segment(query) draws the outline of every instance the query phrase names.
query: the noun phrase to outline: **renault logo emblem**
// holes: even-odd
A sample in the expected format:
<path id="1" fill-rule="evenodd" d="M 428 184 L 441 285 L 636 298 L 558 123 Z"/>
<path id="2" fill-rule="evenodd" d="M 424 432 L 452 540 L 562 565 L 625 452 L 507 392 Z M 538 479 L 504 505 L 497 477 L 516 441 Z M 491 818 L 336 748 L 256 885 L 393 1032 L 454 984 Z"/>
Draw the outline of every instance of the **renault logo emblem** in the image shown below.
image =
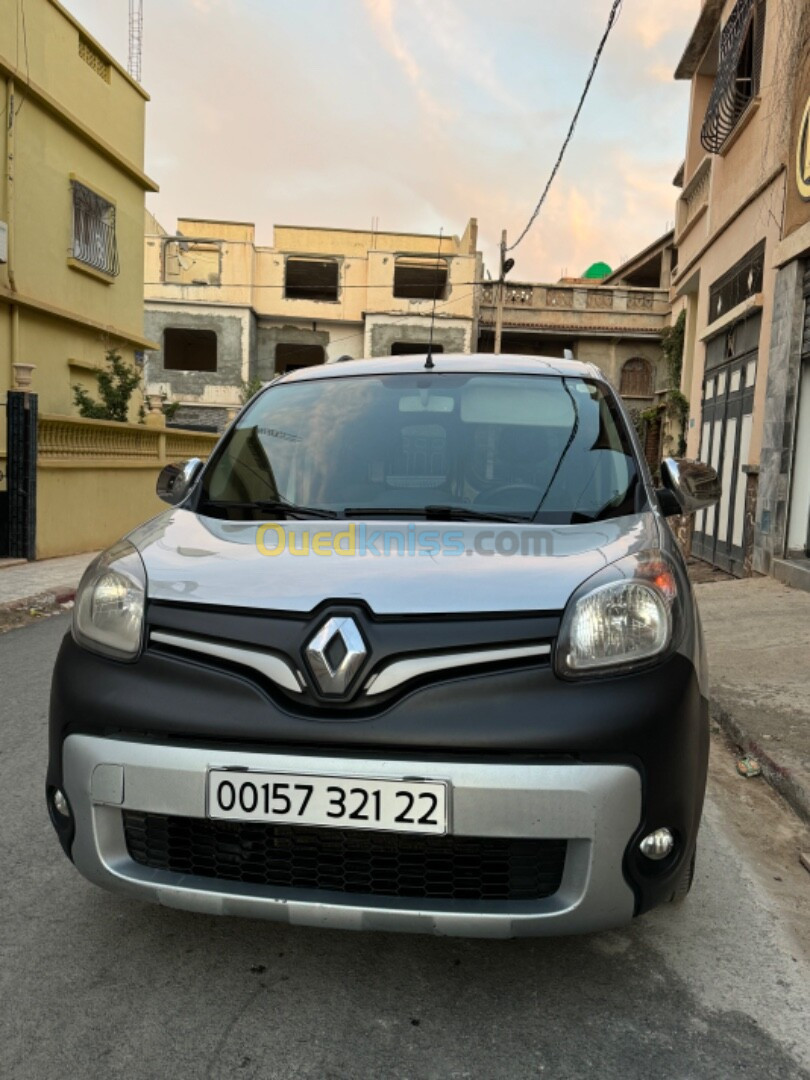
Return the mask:
<path id="1" fill-rule="evenodd" d="M 345 692 L 367 655 L 367 650 L 357 625 L 350 616 L 330 617 L 306 647 L 305 654 L 319 688 L 323 694 L 341 694 Z"/>

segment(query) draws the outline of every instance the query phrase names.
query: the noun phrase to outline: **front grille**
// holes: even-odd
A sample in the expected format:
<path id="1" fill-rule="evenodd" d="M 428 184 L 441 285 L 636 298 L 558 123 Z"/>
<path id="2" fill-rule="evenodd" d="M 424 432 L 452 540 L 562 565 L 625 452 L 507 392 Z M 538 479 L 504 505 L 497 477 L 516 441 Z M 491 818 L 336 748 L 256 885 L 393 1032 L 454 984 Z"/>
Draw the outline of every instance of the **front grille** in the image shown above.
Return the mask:
<path id="1" fill-rule="evenodd" d="M 137 863 L 162 870 L 254 885 L 409 898 L 496 901 L 537 900 L 554 894 L 561 884 L 567 841 L 552 839 L 474 838 L 459 836 L 425 836 L 367 831 L 219 821 L 127 811 L 122 812 L 129 856 Z"/>

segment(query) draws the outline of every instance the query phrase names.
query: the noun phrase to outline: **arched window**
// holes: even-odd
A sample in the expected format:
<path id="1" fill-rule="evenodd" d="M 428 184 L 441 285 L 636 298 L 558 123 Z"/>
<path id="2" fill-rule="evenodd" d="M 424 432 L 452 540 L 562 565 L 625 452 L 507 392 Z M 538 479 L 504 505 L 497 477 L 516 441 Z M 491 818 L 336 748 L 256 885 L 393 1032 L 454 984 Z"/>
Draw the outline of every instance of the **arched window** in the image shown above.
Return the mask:
<path id="1" fill-rule="evenodd" d="M 649 398 L 653 396 L 652 374 L 650 364 L 644 358 L 632 358 L 625 363 L 622 369 L 620 383 L 620 393 L 623 397 L 636 398 Z"/>

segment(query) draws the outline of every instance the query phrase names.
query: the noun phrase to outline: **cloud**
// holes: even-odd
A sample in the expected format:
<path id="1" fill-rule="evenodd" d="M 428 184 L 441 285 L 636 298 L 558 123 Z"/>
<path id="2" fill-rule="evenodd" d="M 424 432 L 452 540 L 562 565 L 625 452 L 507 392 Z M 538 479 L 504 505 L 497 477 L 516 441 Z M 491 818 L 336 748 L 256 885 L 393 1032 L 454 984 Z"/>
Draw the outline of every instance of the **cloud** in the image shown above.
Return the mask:
<path id="1" fill-rule="evenodd" d="M 648 2 L 623 6 L 621 14 L 621 21 L 625 22 L 628 35 L 646 50 L 651 50 L 662 43 L 669 35 L 677 32 L 685 44 L 687 38 L 699 14 L 696 3 L 652 3 Z"/>
<path id="2" fill-rule="evenodd" d="M 609 0 L 502 0 L 496 7 L 491 0 L 310 0 L 295 4 L 264 0 L 176 0 L 147 5 L 143 81 L 152 98 L 146 113 L 147 171 L 162 187 L 148 204 L 167 228 L 181 215 L 256 221 L 258 243 L 271 245 L 273 223 L 367 228 L 375 215 L 384 229 L 462 233 L 468 217 L 476 215 L 488 267 L 495 268 L 501 228 L 514 239 L 526 223 L 560 148 L 609 9 Z M 516 253 L 516 280 L 556 279 L 563 268 L 577 274 L 599 257 L 613 265 L 655 239 L 674 215 L 676 192 L 670 182 L 684 151 L 689 86 L 670 80 L 697 13 L 697 0 L 627 0 L 607 46 L 572 143 L 541 216 Z M 116 55 L 126 57 L 126 17 L 106 0 L 70 0 L 72 12 Z M 177 42 L 189 40 L 194 47 L 177 51 Z M 661 24 L 651 27 L 647 7 Z"/>
<path id="3" fill-rule="evenodd" d="M 526 111 L 526 104 L 505 87 L 497 75 L 491 55 L 482 41 L 471 30 L 470 21 L 464 18 L 458 5 L 449 0 L 444 0 L 440 6 L 433 0 L 415 0 L 415 7 L 433 45 L 441 52 L 443 59 L 451 65 L 457 73 L 477 86 L 493 100 L 514 113 L 520 114 Z"/>
<path id="4" fill-rule="evenodd" d="M 450 111 L 434 97 L 427 88 L 425 76 L 421 68 L 397 31 L 394 22 L 393 0 L 362 0 L 383 47 L 395 60 L 413 87 L 422 108 L 432 119 L 441 121 L 450 119 Z"/>

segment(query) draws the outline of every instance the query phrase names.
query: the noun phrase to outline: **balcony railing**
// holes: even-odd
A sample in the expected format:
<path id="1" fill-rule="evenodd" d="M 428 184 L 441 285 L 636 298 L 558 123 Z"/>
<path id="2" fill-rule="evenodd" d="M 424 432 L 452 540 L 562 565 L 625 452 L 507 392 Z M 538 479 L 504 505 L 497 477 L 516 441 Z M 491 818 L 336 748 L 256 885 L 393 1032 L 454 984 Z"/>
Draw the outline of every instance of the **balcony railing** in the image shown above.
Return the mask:
<path id="1" fill-rule="evenodd" d="M 692 224 L 708 204 L 711 179 L 712 165 L 712 158 L 706 155 L 700 163 L 682 192 L 678 205 L 677 235 L 678 239 Z"/>
<path id="2" fill-rule="evenodd" d="M 617 286 L 601 287 L 590 287 L 583 285 L 548 285 L 513 283 L 505 286 L 504 307 L 511 310 L 518 319 L 518 311 L 566 315 L 592 317 L 602 314 L 607 318 L 633 314 L 665 315 L 668 309 L 668 295 L 666 290 Z M 484 322 L 493 318 L 497 300 L 497 283 L 487 283 L 481 291 L 481 315 Z"/>

